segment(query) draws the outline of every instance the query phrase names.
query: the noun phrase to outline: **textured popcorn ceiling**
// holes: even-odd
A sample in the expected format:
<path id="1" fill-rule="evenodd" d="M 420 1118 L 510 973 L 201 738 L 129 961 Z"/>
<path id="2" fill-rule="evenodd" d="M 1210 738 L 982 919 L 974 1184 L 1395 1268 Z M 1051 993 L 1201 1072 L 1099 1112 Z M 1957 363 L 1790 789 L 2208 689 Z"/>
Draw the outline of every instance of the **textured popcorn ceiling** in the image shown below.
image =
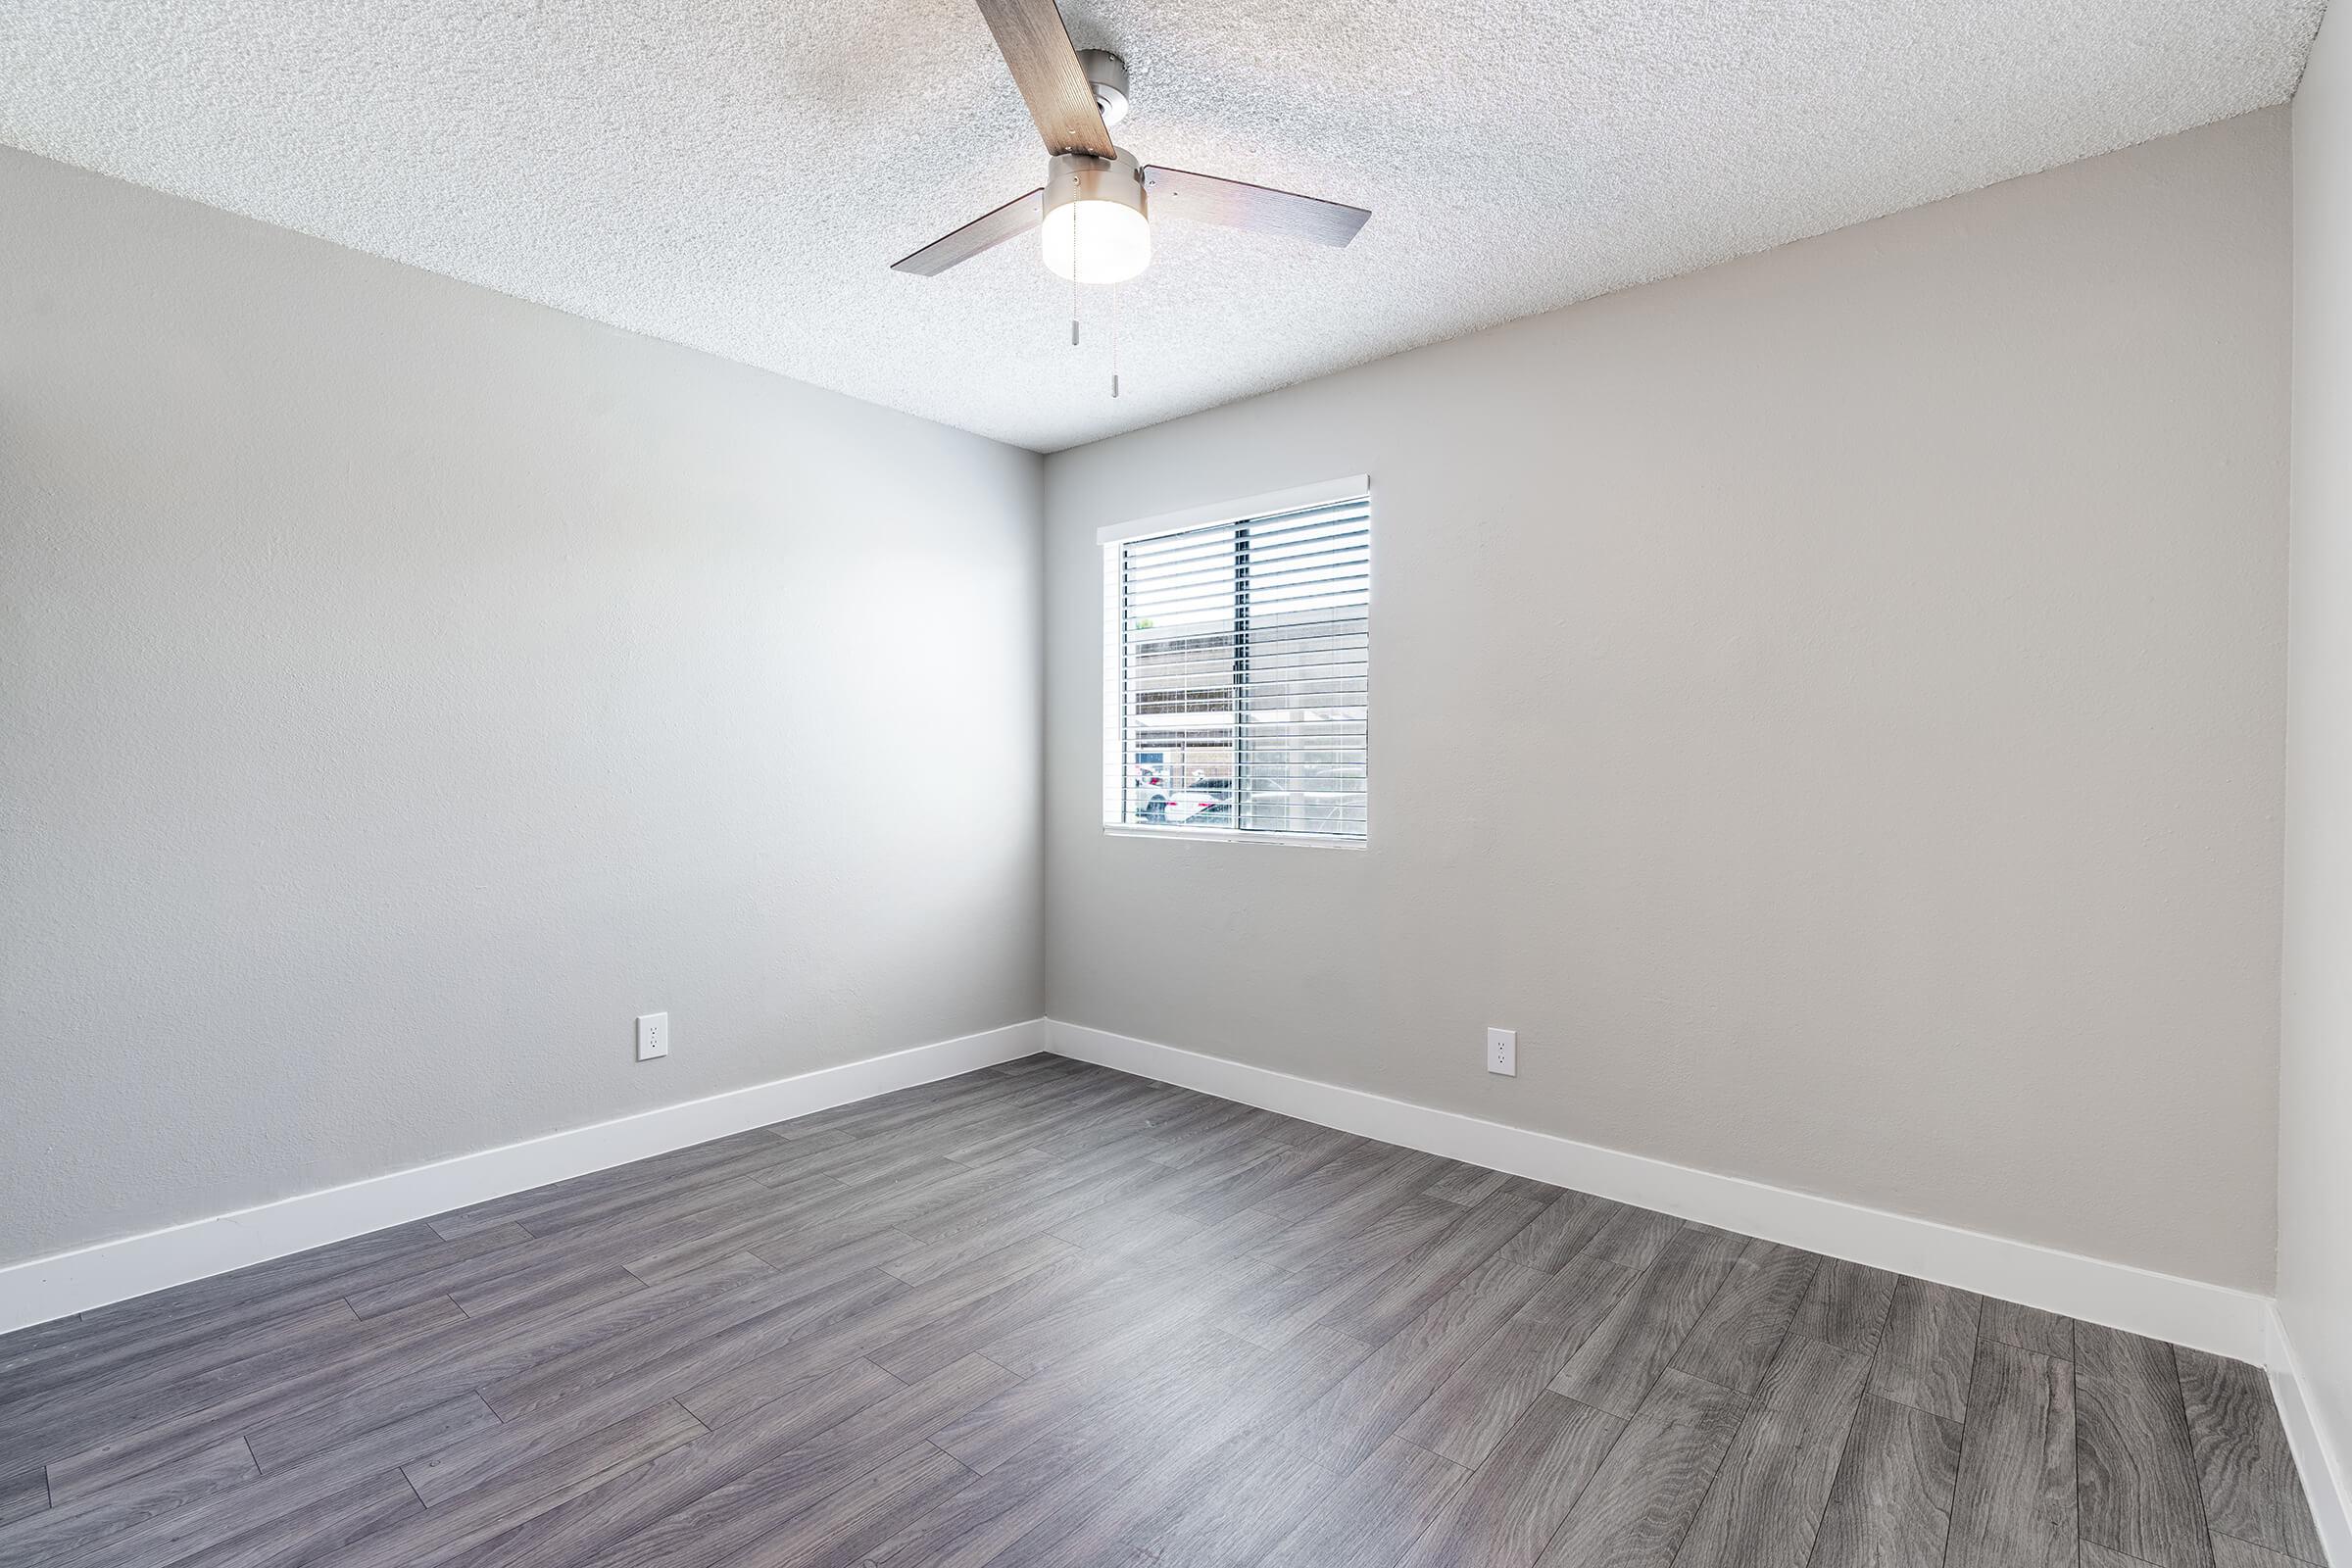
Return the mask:
<path id="1" fill-rule="evenodd" d="M 1122 398 L 1108 398 L 1111 300 L 1089 290 L 1085 345 L 1068 346 L 1069 294 L 1022 240 L 931 280 L 889 272 L 890 260 L 1041 182 L 1044 155 L 979 15 L 966 0 L 12 0 L 0 9 L 0 141 L 1041 450 L 1057 449 L 1404 349 L 2278 102 L 2293 90 L 2320 0 L 1078 0 L 1065 9 L 1074 40 L 1126 56 L 1136 108 L 1116 137 L 1146 160 L 1291 188 L 1374 210 L 1355 245 L 1339 252 L 1163 220 L 1152 268 L 1115 300 Z"/>

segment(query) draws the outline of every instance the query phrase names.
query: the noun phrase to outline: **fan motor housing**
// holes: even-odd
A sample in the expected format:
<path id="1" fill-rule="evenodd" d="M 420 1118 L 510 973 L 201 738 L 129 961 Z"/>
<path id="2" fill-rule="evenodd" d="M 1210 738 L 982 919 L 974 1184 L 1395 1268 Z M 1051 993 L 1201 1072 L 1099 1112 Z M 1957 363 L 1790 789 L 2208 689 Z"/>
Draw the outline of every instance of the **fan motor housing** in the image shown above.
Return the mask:
<path id="1" fill-rule="evenodd" d="M 1105 126 L 1115 126 L 1123 121 L 1129 110 L 1129 76 L 1123 60 L 1115 54 L 1100 49 L 1088 49 L 1077 52 L 1080 66 L 1092 89 L 1098 109 Z"/>
<path id="2" fill-rule="evenodd" d="M 1148 218 L 1145 175 L 1137 158 L 1125 149 L 1117 149 L 1114 160 L 1102 160 L 1084 153 L 1064 153 L 1050 158 L 1041 212 L 1048 214 L 1076 201 L 1109 201 L 1128 207 Z"/>

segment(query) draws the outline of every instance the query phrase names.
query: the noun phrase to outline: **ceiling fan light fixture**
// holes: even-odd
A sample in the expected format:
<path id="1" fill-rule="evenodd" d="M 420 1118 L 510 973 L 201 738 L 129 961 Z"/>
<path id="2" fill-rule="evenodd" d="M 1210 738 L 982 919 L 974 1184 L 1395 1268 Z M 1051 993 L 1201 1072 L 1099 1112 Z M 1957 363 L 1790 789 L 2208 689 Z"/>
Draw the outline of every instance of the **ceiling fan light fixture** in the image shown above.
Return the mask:
<path id="1" fill-rule="evenodd" d="M 1074 282 L 1115 283 L 1139 274 L 1151 263 L 1152 237 L 1148 199 L 1155 194 L 1186 219 L 1337 247 L 1348 245 L 1371 215 L 1368 211 L 1274 188 L 1160 166 L 1145 168 L 1111 140 L 1109 127 L 1127 118 L 1129 81 L 1124 62 L 1110 51 L 1074 49 L 1054 0 L 975 0 L 1051 158 L 1046 185 L 1006 202 L 892 263 L 894 270 L 932 277 L 1037 227 L 1046 265 L 1053 273 Z"/>
<path id="2" fill-rule="evenodd" d="M 1151 260 L 1152 240 L 1143 171 L 1133 155 L 1118 149 L 1115 158 L 1107 160 L 1081 153 L 1058 154 L 1050 161 L 1041 229 L 1042 254 L 1048 269 L 1060 277 L 1084 284 L 1108 284 L 1128 280 L 1143 271 Z"/>

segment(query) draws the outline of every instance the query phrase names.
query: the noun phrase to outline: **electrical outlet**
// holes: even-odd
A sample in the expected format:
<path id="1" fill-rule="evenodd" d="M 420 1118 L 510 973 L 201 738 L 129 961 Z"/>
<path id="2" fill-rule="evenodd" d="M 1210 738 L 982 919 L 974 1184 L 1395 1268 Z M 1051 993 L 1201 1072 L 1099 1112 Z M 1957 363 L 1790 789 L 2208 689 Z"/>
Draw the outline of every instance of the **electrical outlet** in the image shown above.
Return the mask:
<path id="1" fill-rule="evenodd" d="M 638 1016 L 636 1020 L 636 1053 L 638 1060 L 643 1061 L 667 1056 L 669 1049 L 669 1024 L 666 1012 Z"/>
<path id="2" fill-rule="evenodd" d="M 1515 1031 L 1490 1027 L 1487 1032 L 1487 1069 L 1491 1074 L 1515 1077 Z"/>

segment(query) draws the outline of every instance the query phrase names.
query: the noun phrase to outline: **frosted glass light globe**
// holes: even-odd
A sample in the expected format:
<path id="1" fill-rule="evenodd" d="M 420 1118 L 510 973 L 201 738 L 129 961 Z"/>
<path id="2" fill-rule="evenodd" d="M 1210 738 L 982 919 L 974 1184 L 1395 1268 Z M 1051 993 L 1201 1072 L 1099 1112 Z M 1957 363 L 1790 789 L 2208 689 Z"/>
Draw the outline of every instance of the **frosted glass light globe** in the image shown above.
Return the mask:
<path id="1" fill-rule="evenodd" d="M 1149 264 L 1152 250 L 1150 221 L 1141 210 L 1118 201 L 1082 199 L 1061 204 L 1046 214 L 1041 229 L 1042 254 L 1047 267 L 1059 277 L 1090 285 L 1118 283 L 1138 275 Z"/>

